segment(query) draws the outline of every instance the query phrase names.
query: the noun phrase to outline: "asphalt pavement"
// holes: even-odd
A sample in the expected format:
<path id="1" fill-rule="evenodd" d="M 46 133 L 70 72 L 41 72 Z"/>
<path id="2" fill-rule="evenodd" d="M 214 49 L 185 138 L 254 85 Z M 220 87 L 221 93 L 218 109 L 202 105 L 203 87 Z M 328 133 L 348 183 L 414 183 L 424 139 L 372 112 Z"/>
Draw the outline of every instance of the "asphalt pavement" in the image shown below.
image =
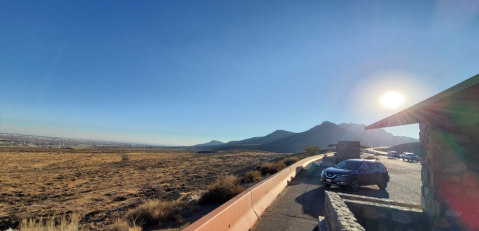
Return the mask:
<path id="1" fill-rule="evenodd" d="M 320 174 L 323 168 L 317 170 L 312 176 L 308 176 L 305 170 L 301 171 L 299 175 L 290 182 L 290 183 L 261 217 L 253 229 L 253 231 L 273 230 L 318 230 L 318 216 L 324 216 L 324 204 L 325 190 L 347 193 L 354 193 L 347 190 L 333 186 L 328 190 L 320 181 Z M 422 183 L 420 178 L 421 164 L 414 162 L 404 162 L 398 159 L 386 159 L 388 157 L 378 156 L 381 162 L 388 168 L 391 179 L 386 189 L 382 190 L 375 186 L 363 186 L 353 194 L 411 202 L 420 203 L 420 198 L 421 192 L 420 188 Z M 364 158 L 370 154 L 365 154 L 361 156 Z"/>
<path id="2" fill-rule="evenodd" d="M 388 169 L 390 176 L 390 181 L 385 191 L 381 193 L 377 186 L 363 186 L 357 194 L 361 195 L 392 199 L 393 200 L 399 200 L 409 202 L 420 203 L 421 191 L 421 164 L 417 162 L 408 162 L 401 159 L 389 159 L 385 156 L 377 156 L 380 160 Z M 362 158 L 373 155 L 363 153 Z"/>

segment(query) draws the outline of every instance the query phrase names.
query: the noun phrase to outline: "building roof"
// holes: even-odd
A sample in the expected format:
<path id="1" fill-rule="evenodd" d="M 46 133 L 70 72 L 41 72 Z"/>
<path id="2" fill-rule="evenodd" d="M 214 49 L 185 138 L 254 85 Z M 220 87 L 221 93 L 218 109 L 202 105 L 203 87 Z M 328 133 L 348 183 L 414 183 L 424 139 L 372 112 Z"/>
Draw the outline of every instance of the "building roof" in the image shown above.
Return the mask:
<path id="1" fill-rule="evenodd" d="M 468 122 L 473 121 L 479 122 L 479 74 L 478 74 L 452 87 L 429 98 L 404 110 L 365 127 L 365 129 L 373 129 L 396 126 L 426 122 L 439 124 L 444 121 L 451 118 L 455 120 L 459 123 L 467 120 Z"/>

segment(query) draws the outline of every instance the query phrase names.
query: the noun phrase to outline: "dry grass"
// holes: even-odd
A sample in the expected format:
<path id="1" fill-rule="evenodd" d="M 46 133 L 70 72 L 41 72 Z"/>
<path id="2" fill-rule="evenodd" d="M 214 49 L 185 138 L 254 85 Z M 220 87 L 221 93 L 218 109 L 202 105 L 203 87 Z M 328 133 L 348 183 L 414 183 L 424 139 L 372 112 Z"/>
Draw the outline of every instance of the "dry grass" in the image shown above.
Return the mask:
<path id="1" fill-rule="evenodd" d="M 125 220 L 119 219 L 117 219 L 113 224 L 106 228 L 107 231 L 142 231 L 142 229 L 141 227 L 134 224 L 130 223 Z"/>
<path id="2" fill-rule="evenodd" d="M 237 177 L 230 175 L 225 175 L 219 177 L 213 184 L 209 186 L 207 191 L 203 194 L 199 200 L 200 204 L 214 204 L 223 203 L 234 197 L 239 194 L 245 190 L 239 183 L 239 179 Z"/>
<path id="3" fill-rule="evenodd" d="M 261 172 L 257 171 L 248 171 L 245 176 L 242 180 L 242 182 L 247 183 L 255 182 L 261 180 L 262 174 L 261 176 Z"/>
<path id="4" fill-rule="evenodd" d="M 367 156 L 366 159 L 380 160 L 378 159 L 380 158 L 373 156 Z"/>
<path id="5" fill-rule="evenodd" d="M 98 230 L 113 224 L 116 218 L 122 217 L 130 210 L 136 207 L 146 200 L 153 199 L 160 199 L 164 201 L 174 201 L 193 191 L 204 191 L 210 183 L 214 181 L 218 175 L 225 173 L 229 174 L 242 175 L 260 163 L 284 157 L 284 154 L 252 151 L 224 151 L 212 154 L 198 154 L 191 151 L 163 149 L 120 149 L 116 148 L 102 149 L 98 148 L 72 149 L 16 148 L 0 148 L 0 157 L 2 164 L 0 171 L 0 230 L 18 227 L 16 221 L 20 221 L 25 218 L 47 217 L 51 214 L 78 213 L 82 218 L 82 224 L 85 230 Z"/>
<path id="6" fill-rule="evenodd" d="M 274 174 L 278 172 L 287 167 L 283 161 L 277 161 L 279 162 L 271 163 L 264 163 L 259 167 L 259 171 L 264 175 L 270 174 Z"/>
<path id="7" fill-rule="evenodd" d="M 78 231 L 80 228 L 80 217 L 78 214 L 74 214 L 69 217 L 71 218 L 66 218 L 66 215 L 59 218 L 52 217 L 45 219 L 33 220 L 35 219 L 23 219 L 19 227 L 19 231 Z"/>

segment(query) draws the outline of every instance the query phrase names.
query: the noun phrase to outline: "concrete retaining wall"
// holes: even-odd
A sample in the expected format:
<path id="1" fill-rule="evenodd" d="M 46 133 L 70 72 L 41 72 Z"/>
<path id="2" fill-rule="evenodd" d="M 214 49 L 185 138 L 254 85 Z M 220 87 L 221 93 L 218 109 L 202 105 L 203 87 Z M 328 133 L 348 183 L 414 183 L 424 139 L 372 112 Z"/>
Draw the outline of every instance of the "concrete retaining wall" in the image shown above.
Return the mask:
<path id="1" fill-rule="evenodd" d="M 312 162 L 322 159 L 323 155 L 319 155 L 304 159 L 271 176 L 243 192 L 184 229 L 186 231 L 198 231 L 233 230 L 244 231 L 248 230 L 254 226 L 258 219 L 264 212 L 269 205 L 275 200 L 291 179 L 295 177 L 301 170 Z"/>

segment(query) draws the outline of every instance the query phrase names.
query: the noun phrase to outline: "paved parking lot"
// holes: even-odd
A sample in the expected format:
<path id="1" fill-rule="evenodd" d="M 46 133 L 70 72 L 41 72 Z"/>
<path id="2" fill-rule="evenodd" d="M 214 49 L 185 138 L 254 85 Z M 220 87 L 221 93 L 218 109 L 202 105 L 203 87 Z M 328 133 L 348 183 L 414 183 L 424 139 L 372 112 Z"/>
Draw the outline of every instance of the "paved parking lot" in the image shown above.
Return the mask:
<path id="1" fill-rule="evenodd" d="M 320 173 L 322 169 L 318 169 L 313 176 L 308 176 L 306 171 L 302 171 L 297 177 L 293 179 L 288 187 L 281 193 L 276 201 L 267 209 L 253 229 L 253 231 L 268 230 L 317 230 L 317 220 L 318 216 L 324 216 L 324 204 L 325 190 L 336 191 L 346 193 L 353 193 L 346 190 L 335 187 L 328 189 L 320 182 Z M 380 161 L 384 163 L 389 171 L 391 179 L 386 190 L 381 190 L 376 186 L 364 186 L 355 194 L 403 201 L 420 203 L 420 196 L 421 178 L 420 180 L 421 163 L 404 162 L 398 159 L 387 159 L 387 157 L 379 156 Z M 368 154 L 363 155 L 365 158 Z"/>
<path id="2" fill-rule="evenodd" d="M 385 156 L 377 156 L 380 160 L 388 169 L 391 179 L 386 190 L 381 190 L 376 186 L 364 186 L 355 194 L 383 198 L 388 198 L 394 200 L 398 200 L 410 202 L 420 203 L 421 189 L 422 182 L 421 181 L 421 163 L 402 161 L 402 159 L 389 159 Z M 339 191 L 348 193 L 347 191 L 337 188 L 332 187 L 332 191 Z M 364 158 L 370 154 L 365 154 L 361 156 Z"/>

